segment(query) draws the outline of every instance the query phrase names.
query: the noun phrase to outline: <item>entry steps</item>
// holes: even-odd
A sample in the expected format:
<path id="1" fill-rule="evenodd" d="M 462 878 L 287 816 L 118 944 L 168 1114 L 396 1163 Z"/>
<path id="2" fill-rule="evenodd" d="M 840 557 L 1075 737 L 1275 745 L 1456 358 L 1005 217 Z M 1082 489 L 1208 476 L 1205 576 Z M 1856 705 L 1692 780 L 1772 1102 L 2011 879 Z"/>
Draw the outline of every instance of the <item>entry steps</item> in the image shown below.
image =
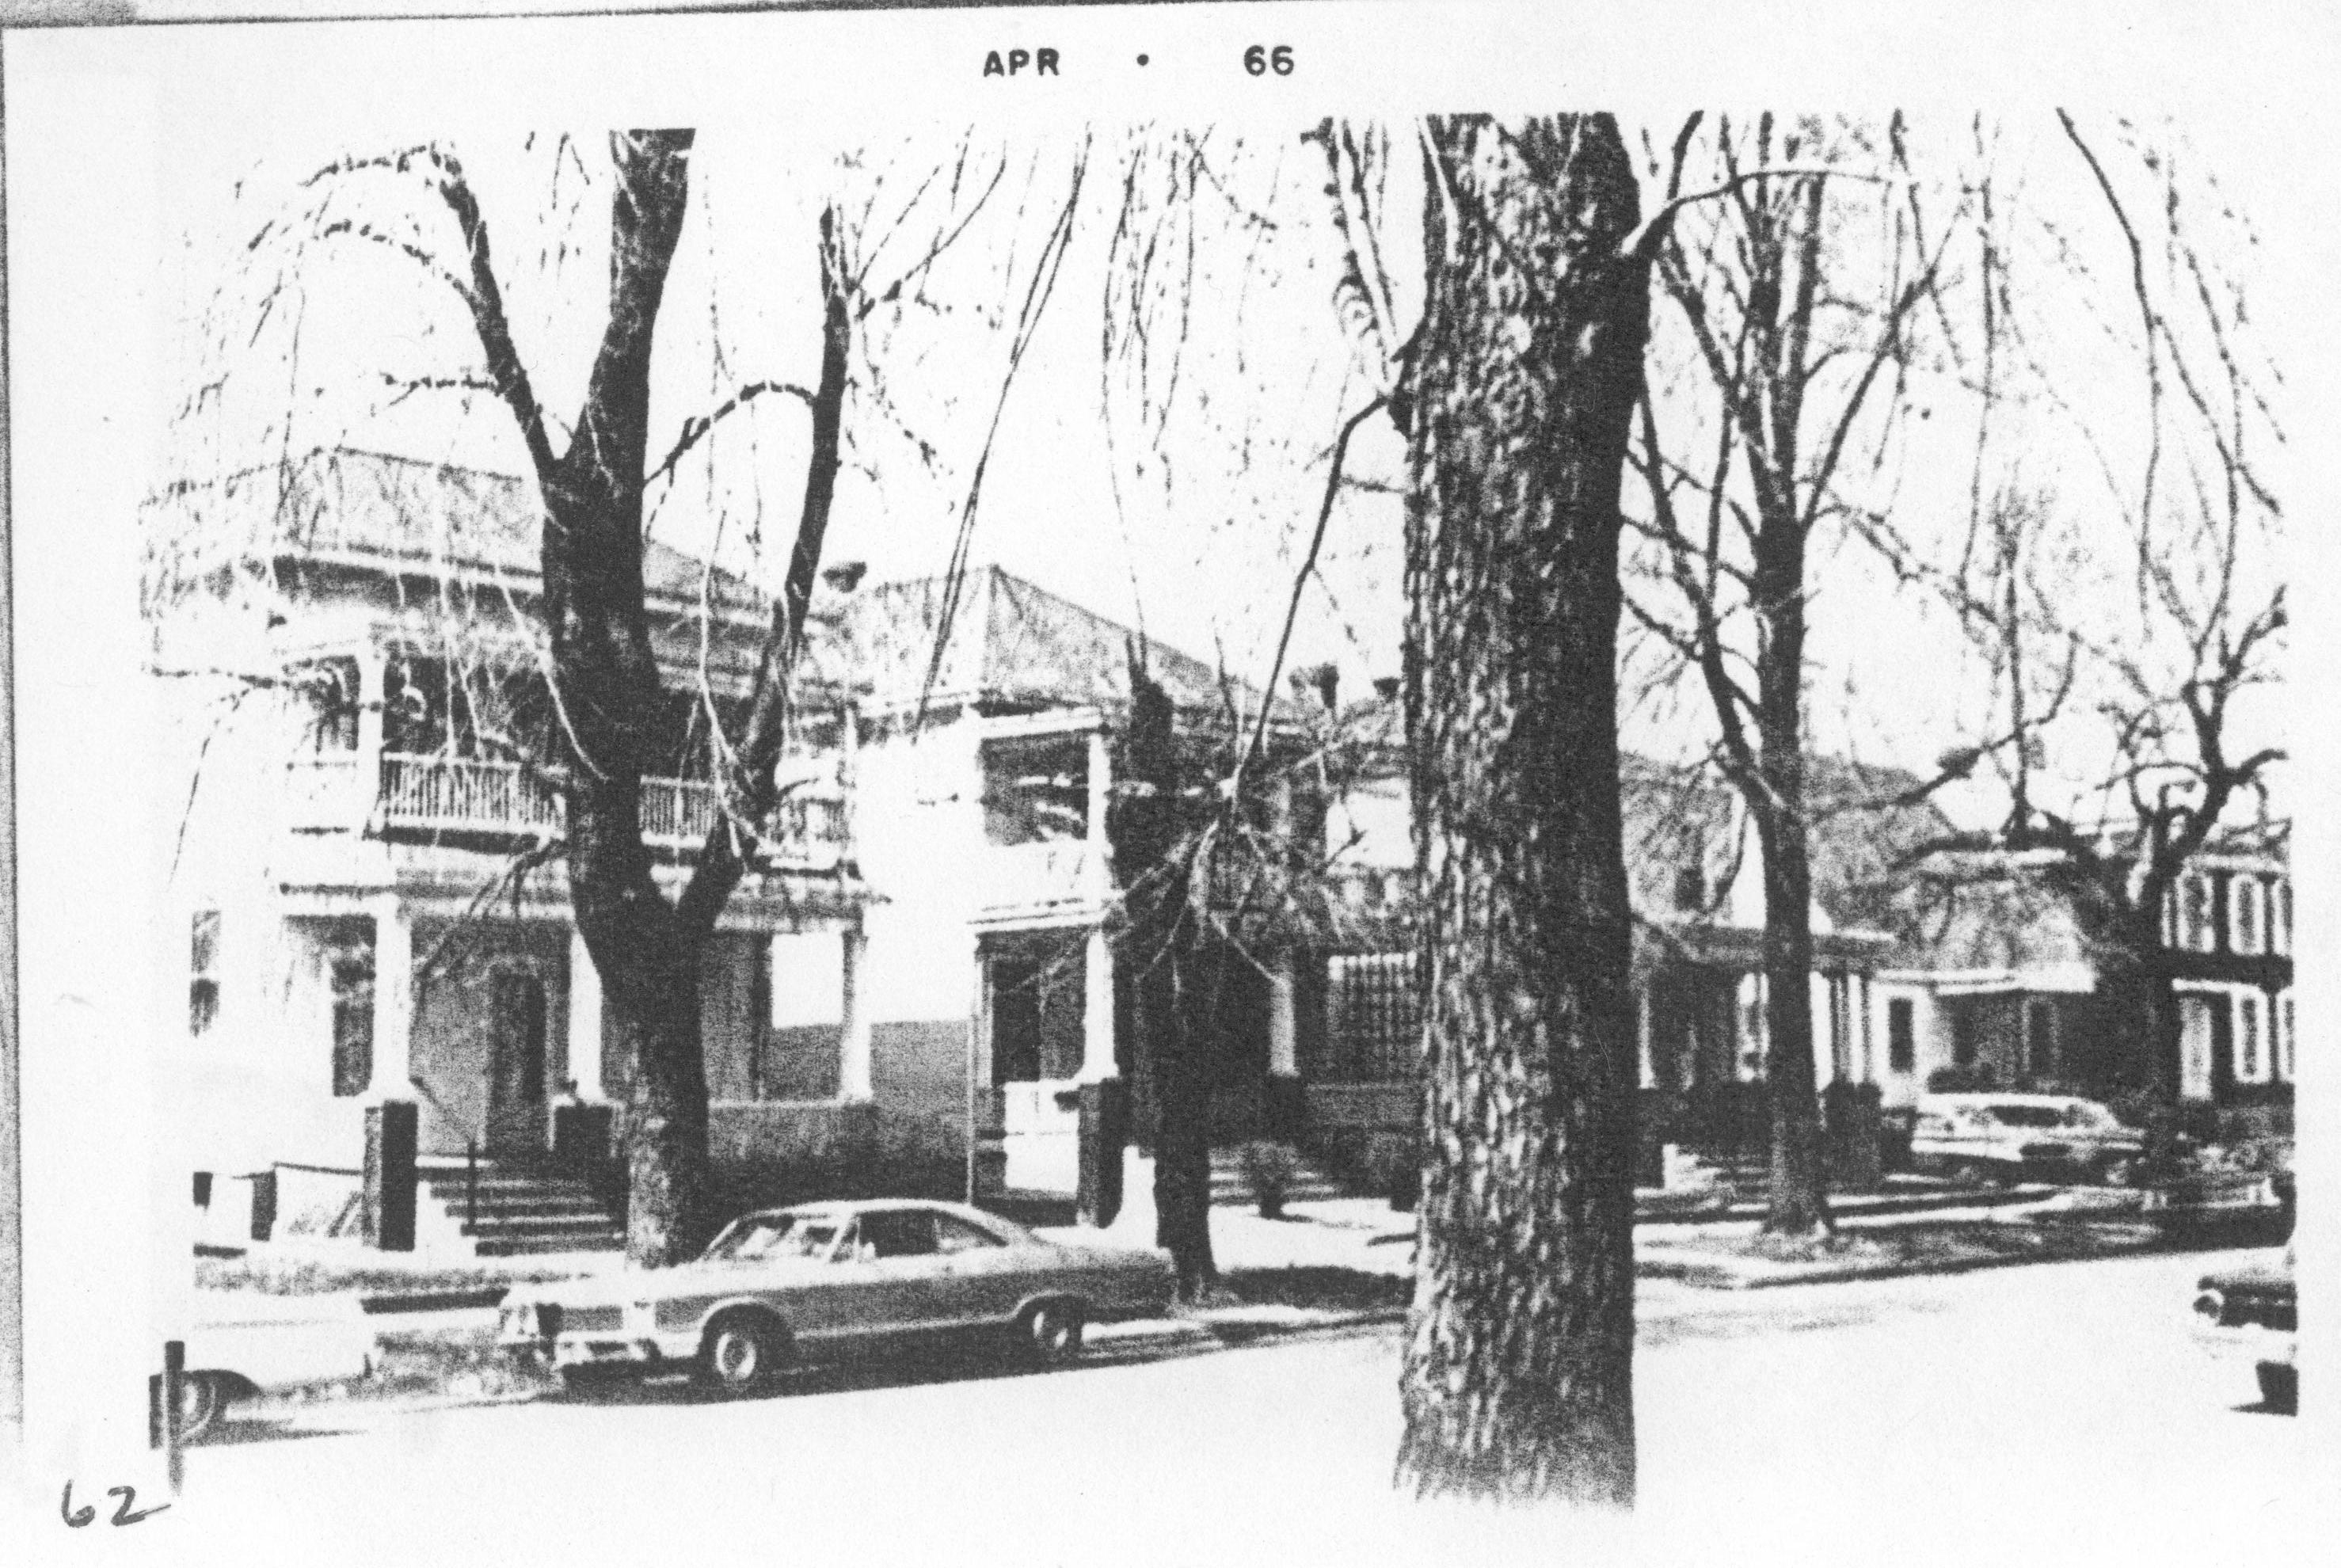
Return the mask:
<path id="1" fill-rule="evenodd" d="M 1288 1147 L 1290 1178 L 1285 1185 L 1284 1199 L 1287 1203 L 1321 1201 L 1360 1195 L 1361 1189 L 1322 1168 L 1306 1154 Z M 1241 1147 L 1214 1147 L 1211 1155 L 1211 1193 L 1213 1204 L 1250 1206 L 1257 1203 Z"/>
<path id="2" fill-rule="evenodd" d="M 624 1247 L 623 1221 L 584 1180 L 570 1174 L 503 1161 L 482 1160 L 477 1166 L 475 1203 L 471 1173 L 462 1162 L 425 1164 L 418 1175 L 424 1194 L 443 1211 L 453 1227 L 469 1241 L 475 1256 L 489 1257 L 579 1251 L 615 1251 Z"/>

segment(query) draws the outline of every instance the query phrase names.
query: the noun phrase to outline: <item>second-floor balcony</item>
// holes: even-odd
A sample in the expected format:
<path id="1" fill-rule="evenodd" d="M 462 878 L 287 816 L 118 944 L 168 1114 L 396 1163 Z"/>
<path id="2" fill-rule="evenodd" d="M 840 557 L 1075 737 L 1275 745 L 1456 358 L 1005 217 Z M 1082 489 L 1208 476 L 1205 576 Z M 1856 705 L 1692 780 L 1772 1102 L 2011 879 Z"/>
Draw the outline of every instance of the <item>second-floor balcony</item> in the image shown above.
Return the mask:
<path id="1" fill-rule="evenodd" d="M 287 766 L 292 826 L 298 833 L 362 833 L 384 838 L 469 844 L 558 837 L 565 831 L 565 811 L 558 788 L 543 774 L 519 763 L 387 752 L 371 761 L 361 753 L 301 758 Z M 832 869 L 845 858 L 845 813 L 842 799 L 798 792 L 785 798 L 765 843 L 764 860 L 779 867 Z M 645 844 L 678 854 L 690 854 L 702 844 L 721 816 L 718 791 L 710 782 L 645 776 L 642 782 L 640 817 Z"/>

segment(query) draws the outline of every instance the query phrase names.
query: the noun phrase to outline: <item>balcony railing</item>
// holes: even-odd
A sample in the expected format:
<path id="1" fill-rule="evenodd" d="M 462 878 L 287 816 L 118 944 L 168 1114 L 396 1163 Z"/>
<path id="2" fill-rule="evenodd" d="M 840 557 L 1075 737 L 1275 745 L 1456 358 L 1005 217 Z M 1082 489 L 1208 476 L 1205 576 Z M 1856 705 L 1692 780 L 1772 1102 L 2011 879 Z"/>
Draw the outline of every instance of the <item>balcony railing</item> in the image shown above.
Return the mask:
<path id="1" fill-rule="evenodd" d="M 985 918 L 1039 914 L 1101 904 L 1110 894 L 1104 860 L 1086 840 L 1062 840 L 991 847 L 986 855 L 981 906 Z"/>
<path id="2" fill-rule="evenodd" d="M 382 835 L 482 838 L 559 836 L 565 829 L 565 808 L 557 787 L 541 774 L 518 763 L 389 753 L 381 754 L 375 787 L 369 791 L 362 757 L 353 754 L 305 757 L 288 764 L 292 826 L 302 832 L 368 832 Z M 642 781 L 641 824 L 645 843 L 680 852 L 696 850 L 721 819 L 717 790 L 706 782 L 648 776 Z M 832 867 L 842 858 L 846 822 L 842 800 L 796 794 L 785 798 L 778 814 L 777 834 L 767 834 L 767 857 L 777 864 L 800 866 Z"/>

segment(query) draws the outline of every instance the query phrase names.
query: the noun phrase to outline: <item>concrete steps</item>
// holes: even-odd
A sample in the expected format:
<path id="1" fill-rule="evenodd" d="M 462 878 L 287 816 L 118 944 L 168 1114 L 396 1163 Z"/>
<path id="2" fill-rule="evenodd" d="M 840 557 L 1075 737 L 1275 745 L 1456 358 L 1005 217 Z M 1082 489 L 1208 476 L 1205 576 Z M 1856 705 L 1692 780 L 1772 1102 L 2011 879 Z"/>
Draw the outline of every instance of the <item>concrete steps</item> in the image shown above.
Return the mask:
<path id="1" fill-rule="evenodd" d="M 433 1166 L 420 1172 L 422 1195 L 443 1210 L 453 1230 L 468 1242 L 474 1256 L 488 1257 L 563 1252 L 620 1250 L 625 1243 L 623 1219 L 584 1182 L 568 1174 L 482 1162 L 475 1179 L 463 1166 Z"/>
<path id="2" fill-rule="evenodd" d="M 1321 1201 L 1360 1195 L 1360 1190 L 1325 1170 L 1303 1153 L 1293 1151 L 1291 1174 L 1285 1186 L 1284 1198 L 1287 1203 Z M 1237 1206 L 1251 1206 L 1258 1201 L 1240 1148 L 1214 1148 L 1211 1158 L 1212 1203 Z"/>

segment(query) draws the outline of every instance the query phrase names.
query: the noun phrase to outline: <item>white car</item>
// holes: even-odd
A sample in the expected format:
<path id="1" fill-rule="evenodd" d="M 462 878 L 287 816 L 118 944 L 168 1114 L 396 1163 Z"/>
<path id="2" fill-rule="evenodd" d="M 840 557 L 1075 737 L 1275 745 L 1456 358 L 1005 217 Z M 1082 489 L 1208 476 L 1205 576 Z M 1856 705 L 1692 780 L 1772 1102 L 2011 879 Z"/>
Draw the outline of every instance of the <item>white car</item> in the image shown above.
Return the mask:
<path id="1" fill-rule="evenodd" d="M 2062 1095 L 1983 1093 L 1928 1094 L 1919 1099 L 1910 1153 L 1918 1165 L 1970 1182 L 2004 1181 L 2025 1177 L 2064 1182 L 2127 1183 L 2143 1150 L 2143 1136 L 2097 1102 Z"/>
<path id="2" fill-rule="evenodd" d="M 373 1369 L 376 1340 L 355 1295 L 280 1295 L 255 1292 L 204 1290 L 196 1292 L 194 1322 L 184 1333 L 184 1356 L 180 1406 L 181 1440 L 195 1441 L 214 1428 L 231 1402 L 255 1394 L 365 1377 Z"/>

